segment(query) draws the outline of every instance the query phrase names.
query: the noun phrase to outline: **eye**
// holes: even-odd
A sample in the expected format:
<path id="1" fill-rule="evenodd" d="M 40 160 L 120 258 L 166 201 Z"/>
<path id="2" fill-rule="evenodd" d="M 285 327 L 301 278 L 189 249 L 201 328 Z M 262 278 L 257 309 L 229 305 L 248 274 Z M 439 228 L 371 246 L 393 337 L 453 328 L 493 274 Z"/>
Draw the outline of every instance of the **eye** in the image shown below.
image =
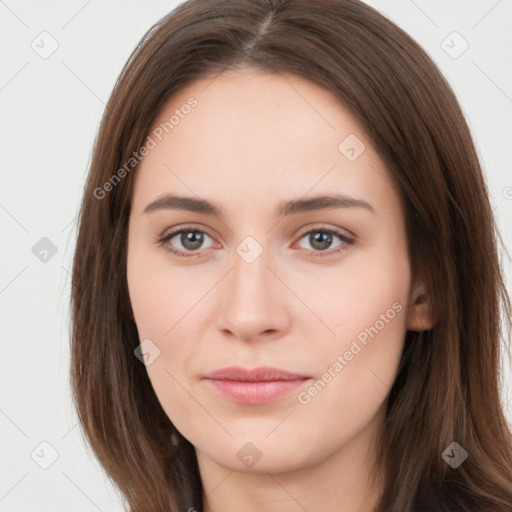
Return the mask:
<path id="1" fill-rule="evenodd" d="M 322 227 L 308 231 L 301 236 L 300 240 L 305 238 L 312 247 L 313 256 L 320 257 L 331 256 L 347 249 L 347 245 L 353 244 L 354 239 L 346 235 L 339 231 Z M 334 238 L 338 238 L 340 242 L 334 250 L 327 250 L 332 246 Z"/>
<path id="2" fill-rule="evenodd" d="M 190 228 L 182 228 L 167 234 L 158 240 L 159 244 L 169 251 L 181 257 L 188 257 L 195 256 L 195 253 L 190 254 L 191 251 L 199 251 L 204 242 L 205 237 L 212 239 L 208 234 L 201 230 Z M 174 244 L 180 244 L 181 248 L 176 248 Z M 171 243 L 173 239 L 177 239 L 175 242 Z"/>
<path id="3" fill-rule="evenodd" d="M 200 251 L 205 241 L 205 237 L 214 240 L 207 233 L 202 230 L 191 227 L 183 227 L 169 233 L 158 239 L 158 243 L 166 250 L 180 257 L 189 257 L 198 256 L 197 251 Z M 306 239 L 311 244 L 313 256 L 320 257 L 331 256 L 340 252 L 346 250 L 347 246 L 353 243 L 354 239 L 337 230 L 321 227 L 309 231 L 303 234 L 299 240 Z M 338 238 L 340 242 L 334 250 L 327 250 L 332 246 L 334 238 Z"/>

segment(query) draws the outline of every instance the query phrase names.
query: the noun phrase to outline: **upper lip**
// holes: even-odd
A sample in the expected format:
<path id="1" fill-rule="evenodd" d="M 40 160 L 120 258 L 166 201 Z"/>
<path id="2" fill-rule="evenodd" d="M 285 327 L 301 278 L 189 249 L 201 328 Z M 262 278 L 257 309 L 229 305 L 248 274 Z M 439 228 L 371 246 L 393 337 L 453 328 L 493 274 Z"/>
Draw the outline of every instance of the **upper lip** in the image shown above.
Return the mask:
<path id="1" fill-rule="evenodd" d="M 256 382 L 261 381 L 290 380 L 306 379 L 310 377 L 301 374 L 291 373 L 283 369 L 271 367 L 259 367 L 252 369 L 248 369 L 237 366 L 232 366 L 217 370 L 204 377 L 210 379 L 223 380 L 242 381 L 247 382 L 252 381 Z"/>

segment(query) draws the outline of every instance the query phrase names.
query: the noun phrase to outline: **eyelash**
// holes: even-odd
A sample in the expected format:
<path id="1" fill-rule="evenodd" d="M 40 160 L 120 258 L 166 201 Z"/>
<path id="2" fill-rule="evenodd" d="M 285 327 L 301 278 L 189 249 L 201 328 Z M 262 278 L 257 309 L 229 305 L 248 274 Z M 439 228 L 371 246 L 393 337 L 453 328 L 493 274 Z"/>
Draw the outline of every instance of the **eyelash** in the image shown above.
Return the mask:
<path id="1" fill-rule="evenodd" d="M 354 243 L 354 239 L 347 236 L 335 229 L 324 227 L 318 227 L 304 233 L 300 236 L 299 240 L 312 233 L 318 232 L 336 235 L 344 244 L 340 245 L 337 249 L 329 251 L 311 251 L 314 257 L 327 257 L 332 256 L 346 250 L 346 245 L 350 245 Z M 167 242 L 178 234 L 189 232 L 203 233 L 213 239 L 208 233 L 192 226 L 186 226 L 169 233 L 158 239 L 158 244 L 167 251 L 176 255 L 179 257 L 194 257 L 198 255 L 198 252 L 187 253 L 170 247 Z"/>

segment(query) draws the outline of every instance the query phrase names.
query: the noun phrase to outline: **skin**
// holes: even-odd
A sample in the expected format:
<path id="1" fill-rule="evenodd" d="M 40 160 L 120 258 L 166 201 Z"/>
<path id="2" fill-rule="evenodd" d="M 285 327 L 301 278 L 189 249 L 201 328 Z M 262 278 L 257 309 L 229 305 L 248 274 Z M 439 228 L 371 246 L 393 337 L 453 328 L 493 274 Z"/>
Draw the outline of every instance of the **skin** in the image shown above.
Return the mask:
<path id="1" fill-rule="evenodd" d="M 403 211 L 391 177 L 356 119 L 328 91 L 296 76 L 267 74 L 249 67 L 194 82 L 171 97 L 158 115 L 154 127 L 167 120 L 193 96 L 199 103 L 149 152 L 135 172 L 128 245 L 127 279 L 134 316 L 141 341 L 149 338 L 161 353 L 146 369 L 156 395 L 172 423 L 195 447 L 202 480 L 205 512 L 232 510 L 281 512 L 309 510 L 371 512 L 382 489 L 382 475 L 372 493 L 368 481 L 376 436 L 382 428 L 386 398 L 396 375 L 406 331 L 432 327 L 422 283 L 412 283 Z M 233 364 L 245 367 L 272 366 L 312 377 L 295 390 L 271 402 L 260 404 L 237 404 L 216 391 L 201 377 L 210 372 Z M 275 213 L 280 202 L 335 192 L 366 201 L 375 211 L 357 207 L 329 208 L 282 217 Z M 183 196 L 205 198 L 224 209 L 224 217 L 175 209 L 162 209 L 144 213 L 146 205 L 170 191 Z M 402 307 L 368 343 L 338 372 L 331 370 L 335 361 L 349 349 L 353 340 L 397 303 Z M 187 244 L 187 239 L 178 235 L 161 245 L 158 237 L 182 226 L 205 233 L 202 245 Z M 351 133 L 365 143 L 365 150 L 352 162 L 337 147 Z M 250 264 L 235 250 L 247 236 L 253 237 L 264 251 Z M 333 234 L 331 245 L 315 243 L 319 228 L 336 229 L 355 240 L 348 245 Z M 330 369 L 335 376 L 306 404 L 297 399 Z M 249 441 L 262 456 L 251 468 L 236 456 Z M 182 258 L 164 249 L 166 245 L 196 255 Z"/>

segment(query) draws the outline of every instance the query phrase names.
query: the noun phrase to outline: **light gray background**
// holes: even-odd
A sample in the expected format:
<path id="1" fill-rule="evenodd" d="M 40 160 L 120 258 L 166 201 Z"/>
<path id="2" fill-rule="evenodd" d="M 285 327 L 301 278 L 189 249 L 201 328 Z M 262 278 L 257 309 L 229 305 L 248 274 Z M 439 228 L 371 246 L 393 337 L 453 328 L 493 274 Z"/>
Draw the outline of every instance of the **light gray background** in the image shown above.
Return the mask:
<path id="1" fill-rule="evenodd" d="M 69 302 L 70 270 L 75 241 L 76 217 L 94 139 L 107 98 L 125 61 L 146 30 L 180 2 L 156 0 L 146 2 L 82 0 L 45 2 L 9 0 L 0 1 L 2 72 L 0 76 L 1 161 L 0 222 L 2 233 L 2 263 L 0 267 L 0 294 L 2 347 L 0 378 L 0 433 L 2 460 L 0 481 L 0 511 L 121 511 L 120 500 L 83 442 L 70 399 L 68 380 L 69 358 Z M 512 2 L 508 0 L 404 0 L 367 2 L 381 11 L 412 35 L 435 60 L 455 90 L 470 124 L 488 179 L 492 200 L 509 253 L 512 246 L 512 148 L 512 59 Z M 31 250 L 45 236 L 58 248 L 56 254 L 43 263 Z M 502 392 L 508 416 L 512 417 L 512 389 L 509 385 Z M 55 52 L 44 60 L 39 53 L 51 49 L 51 37 L 59 44 Z M 52 462 L 53 449 L 58 457 L 46 470 L 40 466 Z M 464 39 L 470 47 L 455 59 L 464 47 Z"/>

